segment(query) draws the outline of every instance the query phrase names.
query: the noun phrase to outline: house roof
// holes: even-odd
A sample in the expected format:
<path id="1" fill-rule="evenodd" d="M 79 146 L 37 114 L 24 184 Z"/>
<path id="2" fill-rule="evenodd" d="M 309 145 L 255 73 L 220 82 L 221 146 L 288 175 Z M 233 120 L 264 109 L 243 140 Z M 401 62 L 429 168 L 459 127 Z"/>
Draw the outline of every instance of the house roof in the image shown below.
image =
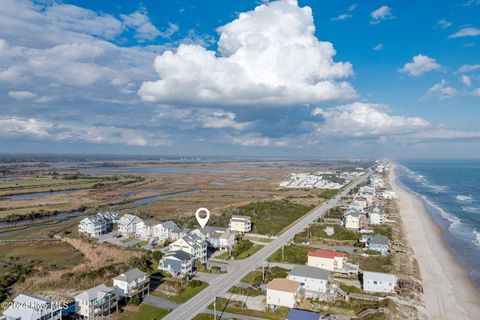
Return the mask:
<path id="1" fill-rule="evenodd" d="M 344 257 L 345 255 L 344 253 L 336 251 L 330 250 L 326 250 L 318 249 L 320 250 L 310 251 L 308 252 L 308 256 L 320 257 L 325 258 L 333 259 L 335 257 Z"/>
<path id="2" fill-rule="evenodd" d="M 89 301 L 100 298 L 104 297 L 107 293 L 110 293 L 114 291 L 114 289 L 110 287 L 105 286 L 104 284 L 101 284 L 97 286 L 87 290 L 75 296 L 75 300 Z"/>
<path id="3" fill-rule="evenodd" d="M 200 248 L 205 245 L 205 242 L 199 237 L 193 234 L 188 234 L 190 235 L 187 235 L 176 241 L 184 240 L 182 241 L 184 241 L 189 245 L 194 248 Z"/>
<path id="4" fill-rule="evenodd" d="M 148 219 L 150 220 L 146 220 L 142 222 L 147 226 L 155 226 L 161 223 L 154 219 Z"/>
<path id="5" fill-rule="evenodd" d="M 300 285 L 300 283 L 292 280 L 280 278 L 275 278 L 267 284 L 267 289 L 269 289 L 288 292 L 292 293 L 296 293 Z"/>
<path id="6" fill-rule="evenodd" d="M 328 280 L 331 273 L 330 271 L 320 268 L 310 266 L 302 265 L 298 265 L 293 268 L 289 273 L 289 275 L 310 278 L 315 279 Z"/>
<path id="7" fill-rule="evenodd" d="M 251 217 L 247 216 L 236 215 L 232 215 L 231 220 L 246 220 L 250 221 L 251 219 Z"/>
<path id="8" fill-rule="evenodd" d="M 134 268 L 113 278 L 115 280 L 117 280 L 129 282 L 137 279 L 144 276 L 146 274 L 137 268 Z"/>
<path id="9" fill-rule="evenodd" d="M 42 315 L 42 311 L 44 315 L 50 311 L 52 306 L 51 306 L 50 302 L 39 297 L 27 294 L 20 294 L 12 300 L 17 304 L 15 306 L 11 306 L 4 311 L 3 315 L 7 316 L 6 320 L 11 318 L 16 319 L 23 319 L 27 320 L 34 319 L 39 319 Z"/>
<path id="10" fill-rule="evenodd" d="M 163 227 L 166 229 L 173 229 L 178 228 L 175 222 L 168 220 L 170 221 L 166 221 L 162 223 Z"/>
<path id="11" fill-rule="evenodd" d="M 228 230 L 227 230 L 221 234 L 220 238 L 223 239 L 227 239 L 232 235 L 234 234 Z"/>
<path id="12" fill-rule="evenodd" d="M 363 274 L 363 279 L 364 283 L 366 280 L 372 280 L 384 282 L 396 282 L 396 277 L 394 274 L 390 274 L 384 273 L 374 272 L 364 271 Z"/>
<path id="13" fill-rule="evenodd" d="M 359 218 L 362 214 L 358 211 L 352 211 L 354 210 L 350 211 L 345 215 L 348 216 Z"/>
<path id="14" fill-rule="evenodd" d="M 169 253 L 165 255 L 166 259 L 168 257 L 173 257 L 179 260 L 184 261 L 192 258 L 192 255 L 184 251 L 180 250 L 176 251 L 174 251 Z"/>
<path id="15" fill-rule="evenodd" d="M 120 224 L 124 224 L 129 225 L 134 222 L 137 223 L 141 222 L 142 220 L 142 219 L 134 215 L 128 214 L 126 214 L 122 216 L 119 221 Z"/>
<path id="16" fill-rule="evenodd" d="M 371 235 L 368 240 L 369 244 L 375 244 L 384 245 L 388 245 L 388 239 L 386 236 L 380 235 Z"/>
<path id="17" fill-rule="evenodd" d="M 321 315 L 319 313 L 311 311 L 302 310 L 296 309 L 291 309 L 288 314 L 285 320 L 319 320 Z"/>

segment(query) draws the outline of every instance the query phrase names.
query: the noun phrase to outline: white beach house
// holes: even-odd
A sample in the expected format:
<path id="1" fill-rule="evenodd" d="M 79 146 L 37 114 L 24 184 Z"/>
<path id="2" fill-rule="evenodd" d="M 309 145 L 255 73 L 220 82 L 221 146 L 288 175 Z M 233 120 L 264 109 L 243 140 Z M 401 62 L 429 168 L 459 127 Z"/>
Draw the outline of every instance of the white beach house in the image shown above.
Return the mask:
<path id="1" fill-rule="evenodd" d="M 118 214 L 114 212 L 102 212 L 95 215 L 89 216 L 81 220 L 78 226 L 78 230 L 80 234 L 86 235 L 92 237 L 97 237 L 101 235 L 112 231 L 114 222 L 118 216 Z"/>
<path id="2" fill-rule="evenodd" d="M 174 276 L 182 276 L 193 273 L 194 260 L 192 255 L 184 251 L 174 251 L 168 253 L 164 255 L 160 261 L 159 265 L 159 269 L 164 270 L 168 272 Z"/>
<path id="3" fill-rule="evenodd" d="M 75 296 L 75 312 L 79 319 L 99 319 L 108 318 L 110 315 L 118 310 L 118 297 L 114 288 L 110 288 L 102 284 L 87 290 Z"/>
<path id="4" fill-rule="evenodd" d="M 118 226 L 118 233 L 125 237 L 129 237 L 135 235 L 136 231 L 136 225 L 141 222 L 142 222 L 142 219 L 134 215 L 129 214 L 125 214 L 119 219 L 117 224 Z"/>
<path id="5" fill-rule="evenodd" d="M 119 296 L 128 300 L 134 297 L 142 298 L 149 294 L 149 284 L 150 280 L 148 276 L 137 268 L 134 268 L 113 278 L 113 284 L 116 289 L 116 291 Z"/>
<path id="6" fill-rule="evenodd" d="M 3 311 L 3 316 L 0 316 L 0 320 L 58 320 L 62 319 L 62 305 L 58 305 L 39 297 L 27 294 L 18 294 L 13 300 L 11 305 Z"/>
<path id="7" fill-rule="evenodd" d="M 300 283 L 296 281 L 288 279 L 279 278 L 275 278 L 267 284 L 267 292 L 266 303 L 268 307 L 273 308 L 282 306 L 283 307 L 294 308 L 298 302 L 296 300 L 297 294 L 300 288 Z"/>
<path id="8" fill-rule="evenodd" d="M 301 287 L 305 292 L 305 296 L 309 296 L 311 297 L 316 296 L 320 293 L 326 293 L 330 282 L 331 272 L 328 270 L 316 267 L 301 265 L 295 267 L 288 273 L 287 279 L 293 280 L 300 283 Z"/>
<path id="9" fill-rule="evenodd" d="M 155 235 L 155 231 L 161 223 L 160 222 L 153 219 L 148 219 L 150 220 L 143 220 L 136 224 L 136 229 L 135 234 L 137 238 L 144 240 L 148 240 L 153 239 Z"/>
<path id="10" fill-rule="evenodd" d="M 397 277 L 392 274 L 373 272 L 363 271 L 363 290 L 369 292 L 379 292 L 390 293 L 395 292 L 395 289 L 397 281 Z"/>
<path id="11" fill-rule="evenodd" d="M 181 238 L 169 245 L 169 251 L 184 251 L 192 255 L 195 261 L 200 261 L 201 263 L 205 263 L 207 259 L 207 243 L 201 238 L 193 234 L 192 235 L 188 235 Z"/>
<path id="12" fill-rule="evenodd" d="M 176 224 L 172 221 L 169 220 L 161 223 L 154 226 L 153 231 L 153 236 L 160 241 L 171 240 L 175 241 L 179 238 L 178 234 L 174 234 L 176 230 L 180 230 Z"/>
<path id="13" fill-rule="evenodd" d="M 242 233 L 246 233 L 251 232 L 251 218 L 247 216 L 245 216 L 233 215 L 230 220 L 229 225 L 229 229 L 234 232 Z"/>
<path id="14" fill-rule="evenodd" d="M 360 212 L 356 210 L 348 210 L 350 211 L 345 214 L 343 221 L 344 223 L 344 227 L 348 229 L 358 230 L 362 228 L 364 226 L 365 222 L 365 216 Z"/>
<path id="15" fill-rule="evenodd" d="M 308 252 L 308 258 L 307 265 L 313 267 L 320 268 L 331 271 L 337 271 L 343 269 L 347 261 L 346 255 L 341 252 L 330 250 L 322 250 L 320 249 L 318 250 Z"/>

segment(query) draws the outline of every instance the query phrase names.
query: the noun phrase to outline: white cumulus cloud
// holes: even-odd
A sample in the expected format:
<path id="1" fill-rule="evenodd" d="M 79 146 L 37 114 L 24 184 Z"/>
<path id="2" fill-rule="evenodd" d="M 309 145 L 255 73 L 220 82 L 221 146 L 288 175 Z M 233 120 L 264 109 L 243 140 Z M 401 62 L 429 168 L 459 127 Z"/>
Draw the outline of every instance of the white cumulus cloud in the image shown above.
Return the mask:
<path id="1" fill-rule="evenodd" d="M 480 35 L 480 29 L 473 27 L 467 27 L 461 29 L 455 33 L 450 35 L 449 38 L 450 38 L 471 37 Z"/>
<path id="2" fill-rule="evenodd" d="M 420 54 L 413 57 L 413 61 L 405 64 L 404 67 L 399 70 L 399 72 L 408 74 L 408 75 L 417 77 L 422 75 L 430 71 L 441 69 L 441 65 L 436 62 L 436 60 L 425 55 Z"/>
<path id="3" fill-rule="evenodd" d="M 379 8 L 371 12 L 370 17 L 371 15 L 371 19 L 370 23 L 373 24 L 377 24 L 385 20 L 394 19 L 391 8 L 385 5 L 384 5 Z"/>
<path id="4" fill-rule="evenodd" d="M 37 94 L 27 91 L 9 91 L 8 94 L 11 97 L 18 100 L 28 100 L 33 99 L 38 96 L 37 95 Z"/>
<path id="5" fill-rule="evenodd" d="M 49 130 L 53 128 L 53 124 L 48 122 L 32 118 L 24 118 L 18 117 L 11 116 L 7 117 L 0 117 L 0 135 L 11 136 L 24 135 L 31 136 L 37 138 L 43 138 L 49 135 Z"/>
<path id="6" fill-rule="evenodd" d="M 312 113 L 312 115 L 323 117 L 324 122 L 317 125 L 317 132 L 323 135 L 349 137 L 359 137 L 385 135 L 395 135 L 406 134 L 422 130 L 430 125 L 429 122 L 421 118 L 403 116 L 391 115 L 388 107 L 384 105 L 358 102 L 327 109 L 315 108 Z"/>
<path id="7" fill-rule="evenodd" d="M 480 64 L 476 64 L 474 65 L 463 65 L 459 68 L 458 72 L 460 73 L 464 73 L 473 71 L 480 70 Z"/>
<path id="8" fill-rule="evenodd" d="M 452 87 L 448 86 L 447 87 L 447 82 L 444 78 L 438 83 L 434 84 L 431 88 L 429 88 L 427 92 L 426 97 L 437 97 L 437 98 L 442 100 L 452 98 L 458 94 L 458 90 Z"/>
<path id="9" fill-rule="evenodd" d="M 466 86 L 471 86 L 471 78 L 469 76 L 465 75 L 461 75 L 461 79 L 462 83 Z"/>
<path id="10" fill-rule="evenodd" d="M 332 59 L 336 53 L 331 43 L 319 41 L 315 36 L 315 28 L 311 9 L 307 7 L 300 8 L 296 0 L 282 0 L 258 6 L 252 11 L 241 13 L 237 19 L 219 28 L 218 52 L 208 50 L 198 45 L 180 45 L 176 51 L 167 51 L 156 58 L 154 66 L 160 80 L 144 82 L 139 91 L 139 95 L 144 101 L 176 104 L 197 105 L 270 105 L 274 106 L 318 103 L 338 99 L 348 99 L 355 96 L 355 91 L 349 83 L 337 80 L 353 75 L 352 66 L 349 62 L 336 62 Z"/>

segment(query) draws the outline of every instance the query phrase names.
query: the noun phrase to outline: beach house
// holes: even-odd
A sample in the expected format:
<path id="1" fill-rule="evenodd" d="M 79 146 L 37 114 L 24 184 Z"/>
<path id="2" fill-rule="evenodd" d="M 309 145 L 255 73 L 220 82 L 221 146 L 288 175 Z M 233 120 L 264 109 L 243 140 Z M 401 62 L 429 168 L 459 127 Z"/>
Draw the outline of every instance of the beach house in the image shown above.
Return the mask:
<path id="1" fill-rule="evenodd" d="M 388 247 L 389 241 L 387 237 L 382 235 L 370 235 L 372 236 L 368 236 L 368 238 L 365 244 L 365 248 L 368 250 L 373 250 L 379 252 L 384 256 L 388 256 Z"/>
<path id="2" fill-rule="evenodd" d="M 113 284 L 116 289 L 117 294 L 122 298 L 128 301 L 133 297 L 137 297 L 141 299 L 149 293 L 149 286 L 150 280 L 146 273 L 142 272 L 138 268 L 134 268 L 113 278 Z"/>
<path id="3" fill-rule="evenodd" d="M 194 260 L 192 255 L 184 251 L 174 251 L 166 254 L 160 259 L 159 269 L 164 270 L 168 272 L 174 276 L 184 276 L 193 272 Z"/>
<path id="4" fill-rule="evenodd" d="M 16 296 L 8 307 L 3 312 L 3 316 L 0 316 L 0 320 L 58 320 L 62 319 L 62 311 L 63 305 L 59 304 L 56 304 L 36 296 L 22 293 Z"/>
<path id="5" fill-rule="evenodd" d="M 373 225 L 377 225 L 382 224 L 386 222 L 386 220 L 384 212 L 384 208 L 381 206 L 376 205 L 369 208 L 368 211 L 369 224 Z"/>
<path id="6" fill-rule="evenodd" d="M 179 229 L 176 223 L 172 221 L 169 220 L 158 224 L 153 227 L 153 236 L 154 238 L 159 240 L 160 241 L 171 240 L 175 241 L 179 238 L 177 234 L 174 234 L 175 230 Z"/>
<path id="7" fill-rule="evenodd" d="M 343 223 L 345 228 L 349 229 L 358 230 L 362 228 L 364 226 L 365 222 L 365 217 L 360 211 L 354 210 L 349 210 L 345 215 L 343 219 Z"/>
<path id="8" fill-rule="evenodd" d="M 153 240 L 157 226 L 161 225 L 161 223 L 153 219 L 148 219 L 150 220 L 145 220 L 141 221 L 136 224 L 136 229 L 135 233 L 136 237 L 143 240 L 147 240 L 151 239 Z"/>
<path id="9" fill-rule="evenodd" d="M 142 219 L 134 215 L 129 214 L 125 214 L 119 219 L 117 224 L 118 228 L 118 233 L 122 235 L 123 237 L 127 237 L 134 236 L 136 232 L 136 225 L 141 222 L 142 222 Z"/>
<path id="10" fill-rule="evenodd" d="M 300 283 L 296 281 L 288 279 L 276 278 L 267 283 L 267 294 L 266 301 L 267 307 L 273 308 L 278 307 L 283 307 L 294 308 L 297 303 L 296 299 L 300 288 Z"/>
<path id="11" fill-rule="evenodd" d="M 249 216 L 245 216 L 233 215 L 230 220 L 229 225 L 229 229 L 234 232 L 241 233 L 247 233 L 251 231 L 251 219 Z"/>
<path id="12" fill-rule="evenodd" d="M 74 297 L 75 301 L 75 312 L 78 319 L 93 319 L 108 318 L 112 314 L 118 310 L 118 297 L 114 288 L 108 287 L 102 284 L 82 292 Z"/>
<path id="13" fill-rule="evenodd" d="M 118 214 L 114 212 L 102 212 L 95 215 L 89 216 L 81 220 L 78 226 L 78 230 L 80 234 L 85 235 L 92 237 L 97 237 L 103 234 L 111 232 L 113 228 L 114 221 L 118 218 Z"/>
<path id="14" fill-rule="evenodd" d="M 308 258 L 307 265 L 313 267 L 319 268 L 331 271 L 335 271 L 343 269 L 347 261 L 347 258 L 344 253 L 336 251 L 330 250 L 322 250 L 321 249 L 317 250 L 308 252 Z"/>
<path id="15" fill-rule="evenodd" d="M 328 270 L 316 267 L 301 265 L 295 267 L 288 273 L 287 279 L 293 280 L 299 283 L 301 287 L 304 291 L 305 297 L 316 297 L 320 293 L 326 293 L 330 282 L 331 272 Z"/>
<path id="16" fill-rule="evenodd" d="M 80 222 L 78 226 L 78 230 L 79 234 L 88 236 L 93 237 L 97 237 L 103 234 L 108 233 L 111 228 L 107 224 L 103 217 L 98 215 L 94 215 L 83 218 Z"/>
<path id="17" fill-rule="evenodd" d="M 221 249 L 231 250 L 234 247 L 235 243 L 235 235 L 234 233 L 229 231 L 230 230 L 226 230 L 220 235 L 219 240 L 219 244 Z"/>
<path id="18" fill-rule="evenodd" d="M 187 235 L 181 238 L 169 245 L 169 251 L 183 251 L 188 253 L 193 256 L 194 261 L 200 261 L 201 263 L 205 263 L 207 259 L 207 243 L 203 239 L 193 234 Z"/>
<path id="19" fill-rule="evenodd" d="M 363 290 L 369 292 L 381 292 L 388 293 L 395 292 L 396 282 L 397 284 L 397 278 L 395 275 L 391 274 L 375 272 L 363 271 Z"/>

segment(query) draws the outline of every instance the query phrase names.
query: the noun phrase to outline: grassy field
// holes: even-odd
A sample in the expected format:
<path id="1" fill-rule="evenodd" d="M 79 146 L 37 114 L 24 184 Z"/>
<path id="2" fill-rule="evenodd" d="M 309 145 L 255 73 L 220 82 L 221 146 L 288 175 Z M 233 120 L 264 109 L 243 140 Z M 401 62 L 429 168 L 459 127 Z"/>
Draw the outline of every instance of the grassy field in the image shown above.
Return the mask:
<path id="1" fill-rule="evenodd" d="M 68 243 L 60 242 L 43 241 L 39 242 L 4 243 L 0 244 L 0 261 L 4 260 L 9 261 L 15 261 L 20 263 L 29 264 L 33 263 L 38 267 L 40 266 L 47 269 L 60 269 L 73 267 L 81 263 L 84 259 L 82 254 L 70 245 Z"/>
<path id="2" fill-rule="evenodd" d="M 312 225 L 307 230 L 302 232 L 298 234 L 294 237 L 295 242 L 300 243 L 306 241 L 317 241 L 322 239 L 343 240 L 347 240 L 356 241 L 360 238 L 360 233 L 355 231 L 349 230 L 339 225 L 334 225 L 334 233 L 332 236 L 328 236 L 325 231 L 325 225 Z"/>
<path id="3" fill-rule="evenodd" d="M 275 267 L 265 269 L 265 276 L 264 281 L 262 275 L 262 269 L 260 268 L 247 274 L 241 281 L 241 282 L 250 284 L 254 286 L 258 286 L 263 283 L 267 283 L 275 278 L 286 278 L 288 274 L 289 270 L 275 266 Z"/>
<path id="4" fill-rule="evenodd" d="M 246 288 L 234 286 L 228 290 L 229 293 L 247 296 L 253 297 L 251 296 L 258 296 L 264 294 L 262 290 L 261 289 L 247 288 Z"/>
<path id="5" fill-rule="evenodd" d="M 194 320 L 212 320 L 217 319 L 211 314 L 202 313 L 200 314 L 199 314 L 192 319 Z M 218 320 L 218 315 L 217 318 Z"/>
<path id="6" fill-rule="evenodd" d="M 245 309 L 243 309 L 243 303 L 239 302 L 231 301 L 230 302 L 224 298 L 218 298 L 216 301 L 216 305 L 217 311 L 223 311 L 228 313 L 232 313 L 242 315 L 274 320 L 281 320 L 285 319 L 289 309 L 282 307 L 278 308 L 274 311 L 265 311 L 267 312 Z M 213 303 L 208 308 L 213 310 Z"/>
<path id="7" fill-rule="evenodd" d="M 262 245 L 254 244 L 251 241 L 243 239 L 239 241 L 238 241 L 236 246 L 234 250 L 230 253 L 229 252 L 225 252 L 215 258 L 220 259 L 227 260 L 232 258 L 235 260 L 239 260 L 247 258 L 251 256 L 261 249 L 263 247 Z"/>
<path id="8" fill-rule="evenodd" d="M 351 263 L 359 264 L 359 268 L 362 270 L 367 271 L 379 272 L 388 273 L 392 271 L 394 267 L 394 263 L 392 255 L 386 256 L 382 256 L 378 255 L 366 257 L 356 254 L 348 254 L 348 261 L 353 262 Z"/>
<path id="9" fill-rule="evenodd" d="M 58 212 L 64 212 L 73 211 L 78 209 L 81 207 L 77 204 L 71 203 L 60 203 L 58 204 L 54 204 L 38 205 L 31 207 L 26 207 L 17 209 L 13 209 L 3 210 L 0 207 L 0 220 L 5 219 L 16 220 L 14 217 L 18 216 L 33 215 L 37 213 L 40 215 L 48 215 L 48 213 L 57 211 Z"/>
<path id="10" fill-rule="evenodd" d="M 307 261 L 307 257 L 308 251 L 313 250 L 313 249 L 306 246 L 300 245 L 296 245 L 292 244 L 284 247 L 284 256 L 282 260 L 282 250 L 280 249 L 278 250 L 272 255 L 268 258 L 268 261 L 279 262 L 284 262 L 296 264 L 305 264 Z"/>
<path id="11" fill-rule="evenodd" d="M 254 233 L 265 234 L 278 234 L 286 227 L 304 215 L 314 207 L 293 203 L 286 200 L 276 201 L 255 202 L 239 208 L 239 214 L 249 216 L 252 218 L 253 230 Z"/>
<path id="12" fill-rule="evenodd" d="M 169 312 L 169 310 L 163 309 L 158 308 L 150 305 L 142 304 L 138 306 L 128 306 L 124 312 L 115 314 L 113 317 L 114 320 L 150 320 L 161 319 L 166 316 Z"/>
<path id="13" fill-rule="evenodd" d="M 205 282 L 201 281 L 202 282 L 200 286 L 196 287 L 188 287 L 181 293 L 175 296 L 173 296 L 169 299 L 177 303 L 184 303 L 207 287 L 209 285 Z"/>
<path id="14" fill-rule="evenodd" d="M 42 178 L 35 179 L 22 179 L 6 181 L 0 181 L 0 189 L 9 189 L 16 188 L 14 189 L 27 188 L 39 187 L 48 186 L 60 185 L 71 184 L 78 184 L 95 182 L 100 179 L 64 179 Z"/>
<path id="15" fill-rule="evenodd" d="M 262 238 L 250 236 L 247 236 L 249 240 L 257 242 L 265 243 L 269 243 L 273 241 L 275 239 L 266 238 Z"/>

